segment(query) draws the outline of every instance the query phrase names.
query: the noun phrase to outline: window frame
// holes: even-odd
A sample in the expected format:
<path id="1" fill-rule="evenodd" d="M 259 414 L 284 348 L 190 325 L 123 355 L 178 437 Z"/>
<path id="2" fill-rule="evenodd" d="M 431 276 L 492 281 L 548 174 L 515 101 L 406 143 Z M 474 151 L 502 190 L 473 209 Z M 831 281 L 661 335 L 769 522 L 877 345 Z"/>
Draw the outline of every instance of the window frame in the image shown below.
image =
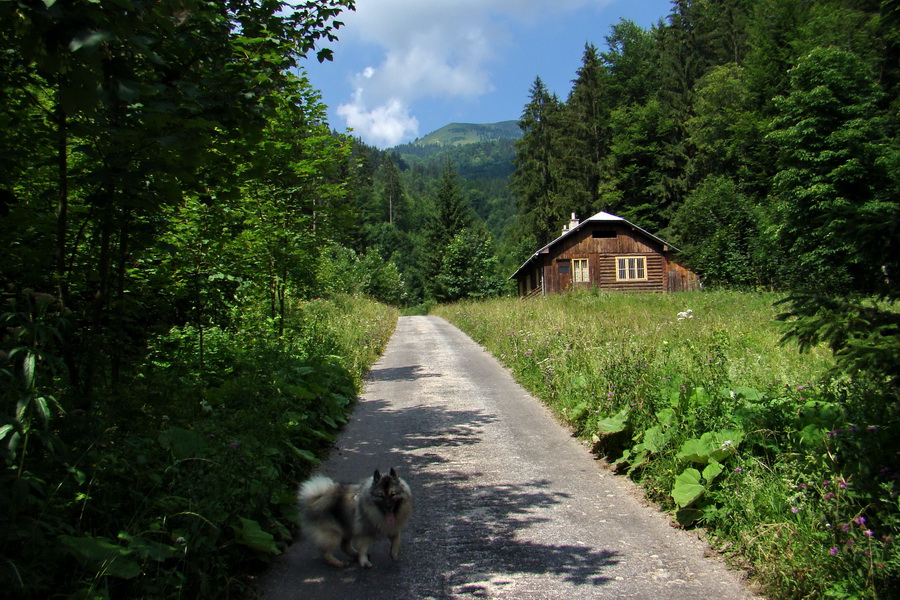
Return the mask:
<path id="1" fill-rule="evenodd" d="M 615 261 L 616 281 L 621 282 L 629 282 L 648 281 L 647 264 L 647 256 L 616 256 Z M 635 277 L 628 276 L 634 271 Z M 623 268 L 621 261 L 626 261 Z M 632 266 L 629 261 L 635 261 Z M 640 273 L 643 273 L 643 276 L 636 276 Z M 625 277 L 620 276 L 624 273 Z"/>
<path id="2" fill-rule="evenodd" d="M 590 283 L 589 258 L 572 258 L 572 283 Z"/>

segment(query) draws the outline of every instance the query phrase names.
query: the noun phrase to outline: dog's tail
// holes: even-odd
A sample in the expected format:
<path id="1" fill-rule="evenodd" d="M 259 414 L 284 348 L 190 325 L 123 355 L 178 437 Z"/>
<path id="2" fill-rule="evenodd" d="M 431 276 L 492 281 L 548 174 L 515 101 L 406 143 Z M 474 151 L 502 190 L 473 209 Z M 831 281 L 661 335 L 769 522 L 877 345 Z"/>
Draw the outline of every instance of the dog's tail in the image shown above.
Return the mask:
<path id="1" fill-rule="evenodd" d="M 305 513 L 310 514 L 320 514 L 328 511 L 335 501 L 336 493 L 340 486 L 331 479 L 320 475 L 313 478 L 303 483 L 299 492 L 299 499 Z"/>

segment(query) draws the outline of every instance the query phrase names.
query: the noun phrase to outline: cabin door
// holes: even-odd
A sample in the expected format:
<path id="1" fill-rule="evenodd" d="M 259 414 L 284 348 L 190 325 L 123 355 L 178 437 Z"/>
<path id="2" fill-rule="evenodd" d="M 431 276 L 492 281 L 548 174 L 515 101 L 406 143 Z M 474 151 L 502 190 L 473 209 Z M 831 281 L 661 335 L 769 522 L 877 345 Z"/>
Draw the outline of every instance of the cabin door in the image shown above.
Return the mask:
<path id="1" fill-rule="evenodd" d="M 556 261 L 558 276 L 558 289 L 562 291 L 570 289 L 572 285 L 571 260 L 569 259 L 557 259 Z"/>

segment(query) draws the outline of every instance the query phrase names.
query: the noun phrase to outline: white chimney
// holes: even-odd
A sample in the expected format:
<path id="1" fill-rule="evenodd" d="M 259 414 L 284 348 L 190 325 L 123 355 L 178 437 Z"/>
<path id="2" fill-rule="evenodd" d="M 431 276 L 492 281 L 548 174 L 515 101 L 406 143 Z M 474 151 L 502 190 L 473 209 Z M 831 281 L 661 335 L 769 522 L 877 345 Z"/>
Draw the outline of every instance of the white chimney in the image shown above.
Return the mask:
<path id="1" fill-rule="evenodd" d="M 581 223 L 577 217 L 575 212 L 571 213 L 571 218 L 568 225 L 564 225 L 562 233 L 566 233 L 576 227 Z"/>

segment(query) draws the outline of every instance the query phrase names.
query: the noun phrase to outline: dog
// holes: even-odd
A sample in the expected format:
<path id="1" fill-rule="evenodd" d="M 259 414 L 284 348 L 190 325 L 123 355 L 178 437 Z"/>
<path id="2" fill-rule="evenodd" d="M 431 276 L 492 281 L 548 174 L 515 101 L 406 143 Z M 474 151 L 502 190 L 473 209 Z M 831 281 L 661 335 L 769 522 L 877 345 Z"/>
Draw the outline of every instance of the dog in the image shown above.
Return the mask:
<path id="1" fill-rule="evenodd" d="M 387 475 L 383 475 L 376 469 L 373 476 L 355 485 L 337 483 L 325 476 L 317 476 L 307 481 L 301 486 L 299 494 L 303 527 L 305 533 L 316 545 L 327 563 L 336 567 L 344 567 L 349 564 L 333 556 L 339 545 L 346 554 L 356 557 L 360 566 L 367 568 L 372 567 L 368 554 L 370 546 L 376 541 L 386 538 L 391 541 L 391 556 L 395 561 L 399 559 L 401 533 L 412 512 L 412 493 L 406 482 L 391 468 Z"/>

